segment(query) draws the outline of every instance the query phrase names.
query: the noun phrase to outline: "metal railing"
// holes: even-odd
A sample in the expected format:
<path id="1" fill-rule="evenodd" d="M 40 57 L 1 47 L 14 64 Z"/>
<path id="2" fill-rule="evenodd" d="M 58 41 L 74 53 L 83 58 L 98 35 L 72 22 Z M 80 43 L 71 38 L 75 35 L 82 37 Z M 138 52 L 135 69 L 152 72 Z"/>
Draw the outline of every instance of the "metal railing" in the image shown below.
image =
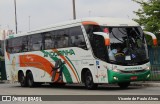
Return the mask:
<path id="1" fill-rule="evenodd" d="M 160 46 L 156 47 L 148 47 L 149 51 L 149 54 L 151 66 L 151 79 L 149 80 L 154 81 L 160 81 Z"/>

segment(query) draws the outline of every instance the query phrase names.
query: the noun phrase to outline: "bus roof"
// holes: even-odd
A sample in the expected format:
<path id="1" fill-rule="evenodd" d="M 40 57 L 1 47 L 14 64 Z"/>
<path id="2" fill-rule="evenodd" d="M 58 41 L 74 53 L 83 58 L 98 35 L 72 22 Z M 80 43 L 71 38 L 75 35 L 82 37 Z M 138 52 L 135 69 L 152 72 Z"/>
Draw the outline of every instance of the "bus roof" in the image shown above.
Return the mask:
<path id="1" fill-rule="evenodd" d="M 120 18 L 115 18 L 99 17 L 87 17 L 89 18 L 84 18 L 80 19 L 72 20 L 65 22 L 52 25 L 48 26 L 44 28 L 40 28 L 35 30 L 23 33 L 15 34 L 11 34 L 15 36 L 14 37 L 22 36 L 32 34 L 43 32 L 48 31 L 54 30 L 58 28 L 67 28 L 68 26 L 72 26 L 72 25 L 80 23 L 84 25 L 88 25 L 91 24 L 95 25 L 108 26 L 139 26 L 138 23 L 137 23 L 132 20 Z M 7 37 L 8 38 L 11 36 Z"/>
<path id="2" fill-rule="evenodd" d="M 82 23 L 86 21 L 91 21 L 97 23 L 98 25 L 107 26 L 139 26 L 138 23 L 135 22 L 135 21 L 127 19 L 121 18 L 114 18 L 100 17 L 95 17 L 93 18 L 86 18 L 82 19 Z"/>

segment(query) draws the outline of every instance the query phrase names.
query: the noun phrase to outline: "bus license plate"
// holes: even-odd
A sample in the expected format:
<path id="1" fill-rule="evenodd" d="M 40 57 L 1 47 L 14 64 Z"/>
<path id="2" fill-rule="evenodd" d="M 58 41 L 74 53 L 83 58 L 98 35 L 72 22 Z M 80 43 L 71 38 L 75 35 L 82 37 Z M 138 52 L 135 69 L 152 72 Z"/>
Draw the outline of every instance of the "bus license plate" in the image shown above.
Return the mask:
<path id="1" fill-rule="evenodd" d="M 134 80 L 138 79 L 137 78 L 137 76 L 133 76 L 129 79 Z"/>

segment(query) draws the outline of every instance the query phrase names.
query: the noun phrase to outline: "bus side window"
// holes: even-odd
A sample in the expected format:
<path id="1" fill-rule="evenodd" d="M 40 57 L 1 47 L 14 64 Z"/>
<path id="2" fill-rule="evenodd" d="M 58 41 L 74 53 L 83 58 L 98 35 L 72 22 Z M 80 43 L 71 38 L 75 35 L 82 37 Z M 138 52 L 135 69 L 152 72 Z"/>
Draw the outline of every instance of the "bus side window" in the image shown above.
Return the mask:
<path id="1" fill-rule="evenodd" d="M 55 44 L 54 36 L 54 32 L 46 32 L 48 33 L 43 33 L 44 35 L 44 41 L 45 49 L 53 49 Z"/>
<path id="2" fill-rule="evenodd" d="M 28 50 L 28 36 L 23 36 L 22 39 L 22 44 L 21 48 L 22 52 L 27 52 Z"/>
<path id="3" fill-rule="evenodd" d="M 87 46 L 86 45 L 84 37 L 80 26 L 76 26 L 78 27 L 72 27 L 70 30 L 70 35 L 69 33 L 70 37 L 70 41 L 71 39 L 70 46 L 73 47 L 79 47 L 85 49 L 86 49 Z"/>
<path id="4" fill-rule="evenodd" d="M 12 40 L 10 39 L 11 40 L 6 40 L 6 47 L 5 47 L 7 52 L 10 53 L 12 53 L 12 47 L 11 49 L 12 45 L 11 42 L 12 44 Z"/>
<path id="5" fill-rule="evenodd" d="M 42 50 L 43 49 L 42 40 L 42 35 L 40 34 L 36 34 L 31 36 L 30 37 L 29 42 L 29 46 L 31 51 L 35 51 Z"/>
<path id="6" fill-rule="evenodd" d="M 17 53 L 21 52 L 22 41 L 22 37 L 17 37 L 19 38 L 14 38 L 10 40 L 9 41 L 13 42 L 11 43 L 11 47 L 10 47 L 12 51 L 10 52 L 13 53 Z"/>
<path id="7" fill-rule="evenodd" d="M 56 31 L 56 36 L 55 37 L 56 43 L 55 48 L 64 48 L 68 47 L 69 39 L 69 37 L 67 29 L 62 29 L 64 30 L 60 30 Z"/>

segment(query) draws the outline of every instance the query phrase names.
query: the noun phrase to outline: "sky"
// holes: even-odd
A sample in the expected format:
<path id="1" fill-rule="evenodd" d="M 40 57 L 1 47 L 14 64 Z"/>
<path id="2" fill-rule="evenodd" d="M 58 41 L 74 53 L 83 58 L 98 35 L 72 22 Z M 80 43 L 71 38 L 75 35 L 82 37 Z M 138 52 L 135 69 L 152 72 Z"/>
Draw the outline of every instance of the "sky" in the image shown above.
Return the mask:
<path id="1" fill-rule="evenodd" d="M 73 19 L 72 0 L 16 0 L 17 8 L 17 16 L 18 28 L 18 32 L 26 32 L 26 31 L 38 29 L 38 28 L 43 27 L 57 23 L 59 23 Z M 131 0 L 75 0 L 76 10 L 76 17 L 78 18 L 93 17 L 109 17 L 126 18 L 130 19 L 137 18 L 137 17 L 133 12 L 133 11 L 137 11 L 140 7 L 139 5 Z M 15 25 L 14 4 L 14 0 L 0 0 L 0 29 L 9 29 L 15 31 Z"/>

